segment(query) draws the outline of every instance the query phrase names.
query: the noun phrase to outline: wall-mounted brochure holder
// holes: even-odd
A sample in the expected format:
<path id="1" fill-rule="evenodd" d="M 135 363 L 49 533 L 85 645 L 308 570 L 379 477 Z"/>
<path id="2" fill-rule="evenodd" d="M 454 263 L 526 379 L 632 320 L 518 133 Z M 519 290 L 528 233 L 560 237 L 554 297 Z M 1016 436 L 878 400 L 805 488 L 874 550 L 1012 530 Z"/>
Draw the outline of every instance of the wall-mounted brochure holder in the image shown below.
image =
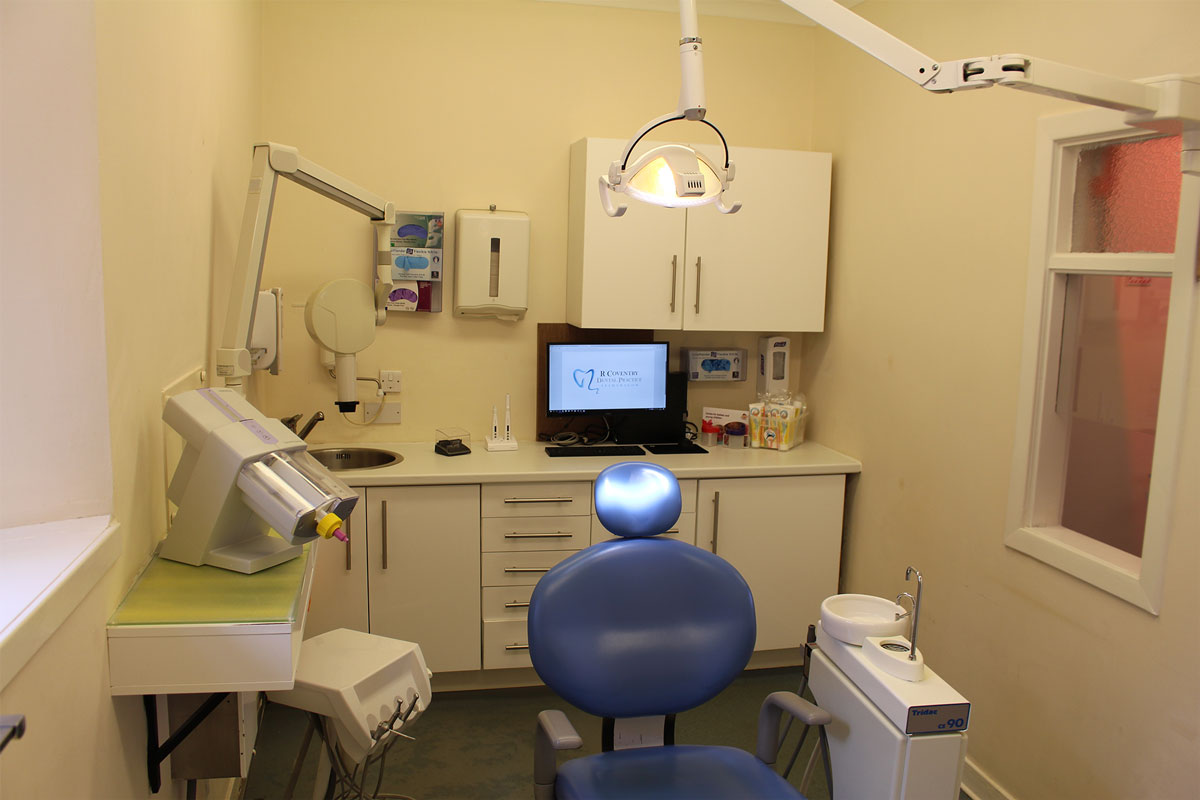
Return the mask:
<path id="1" fill-rule="evenodd" d="M 442 289 L 445 265 L 444 234 L 444 214 L 440 212 L 398 212 L 389 234 L 391 275 L 393 286 L 386 303 L 387 311 L 409 311 L 438 312 L 442 311 Z"/>

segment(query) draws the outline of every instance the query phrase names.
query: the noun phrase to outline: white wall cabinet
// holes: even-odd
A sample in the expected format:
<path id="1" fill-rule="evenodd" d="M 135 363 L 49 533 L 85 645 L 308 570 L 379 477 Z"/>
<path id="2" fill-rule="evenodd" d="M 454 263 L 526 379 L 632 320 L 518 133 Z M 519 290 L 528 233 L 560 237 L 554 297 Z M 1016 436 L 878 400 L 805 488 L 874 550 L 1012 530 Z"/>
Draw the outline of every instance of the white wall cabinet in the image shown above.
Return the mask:
<path id="1" fill-rule="evenodd" d="M 737 173 L 726 198 L 744 202 L 741 211 L 727 216 L 711 205 L 693 209 L 663 209 L 617 195 L 614 200 L 629 205 L 623 217 L 609 218 L 601 206 L 598 181 L 625 146 L 624 140 L 586 138 L 571 147 L 567 288 L 567 322 L 578 327 L 674 330 L 802 332 L 823 330 L 832 156 L 827 153 L 735 147 L 730 152 Z M 724 159 L 721 147 L 700 146 L 713 159 Z"/>
<path id="2" fill-rule="evenodd" d="M 721 556 L 739 570 L 749 585 L 754 596 L 758 628 L 755 651 L 802 647 L 807 626 L 819 619 L 820 602 L 838 592 L 845 475 L 816 475 L 811 476 L 713 479 L 699 480 L 696 513 L 696 544 Z"/>

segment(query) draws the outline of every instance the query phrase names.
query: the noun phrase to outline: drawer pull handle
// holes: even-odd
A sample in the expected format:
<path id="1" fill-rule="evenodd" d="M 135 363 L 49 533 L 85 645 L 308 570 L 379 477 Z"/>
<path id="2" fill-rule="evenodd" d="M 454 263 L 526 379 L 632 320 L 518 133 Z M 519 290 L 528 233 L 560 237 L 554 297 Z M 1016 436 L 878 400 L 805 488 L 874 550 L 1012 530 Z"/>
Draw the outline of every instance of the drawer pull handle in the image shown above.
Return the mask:
<path id="1" fill-rule="evenodd" d="M 503 570 L 504 573 L 544 573 L 548 572 L 550 568 L 529 568 L 505 567 Z"/>
<path id="2" fill-rule="evenodd" d="M 558 497 L 530 498 L 518 497 L 506 498 L 502 501 L 506 504 L 541 503 L 566 503 L 573 502 L 573 497 Z"/>
<path id="3" fill-rule="evenodd" d="M 530 602 L 511 602 L 504 604 L 504 608 L 527 608 L 530 606 Z"/>
<path id="4" fill-rule="evenodd" d="M 529 650 L 529 644 L 511 644 L 509 645 L 505 645 L 505 650 L 508 651 Z"/>
<path id="5" fill-rule="evenodd" d="M 526 533 L 511 532 L 503 534 L 505 539 L 534 539 L 557 538 L 571 538 L 573 534 L 569 532 L 559 531 L 554 532 Z"/>

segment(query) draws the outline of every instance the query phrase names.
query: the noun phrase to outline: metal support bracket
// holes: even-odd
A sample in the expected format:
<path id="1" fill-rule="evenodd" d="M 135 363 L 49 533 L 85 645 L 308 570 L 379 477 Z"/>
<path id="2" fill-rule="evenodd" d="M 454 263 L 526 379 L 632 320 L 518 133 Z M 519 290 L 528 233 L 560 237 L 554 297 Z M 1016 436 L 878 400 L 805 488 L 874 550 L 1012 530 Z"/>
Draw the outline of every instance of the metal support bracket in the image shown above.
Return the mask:
<path id="1" fill-rule="evenodd" d="M 157 793 L 161 787 L 161 764 L 182 741 L 189 735 L 222 703 L 230 692 L 214 692 L 189 716 L 187 720 L 160 745 L 158 741 L 157 695 L 142 695 L 147 725 L 147 761 L 148 777 L 151 793 Z"/>

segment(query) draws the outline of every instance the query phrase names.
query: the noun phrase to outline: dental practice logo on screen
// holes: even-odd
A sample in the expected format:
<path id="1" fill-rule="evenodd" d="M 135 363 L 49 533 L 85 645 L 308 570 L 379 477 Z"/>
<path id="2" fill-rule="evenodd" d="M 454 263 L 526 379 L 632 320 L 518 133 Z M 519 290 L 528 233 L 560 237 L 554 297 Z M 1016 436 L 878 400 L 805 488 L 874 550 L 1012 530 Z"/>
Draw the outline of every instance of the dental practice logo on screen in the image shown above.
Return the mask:
<path id="1" fill-rule="evenodd" d="M 640 370 L 598 370 L 592 368 L 588 369 L 574 369 L 573 374 L 573 379 L 578 388 L 598 393 L 606 389 L 615 389 L 626 388 L 639 385 L 643 382 L 644 378 Z"/>

